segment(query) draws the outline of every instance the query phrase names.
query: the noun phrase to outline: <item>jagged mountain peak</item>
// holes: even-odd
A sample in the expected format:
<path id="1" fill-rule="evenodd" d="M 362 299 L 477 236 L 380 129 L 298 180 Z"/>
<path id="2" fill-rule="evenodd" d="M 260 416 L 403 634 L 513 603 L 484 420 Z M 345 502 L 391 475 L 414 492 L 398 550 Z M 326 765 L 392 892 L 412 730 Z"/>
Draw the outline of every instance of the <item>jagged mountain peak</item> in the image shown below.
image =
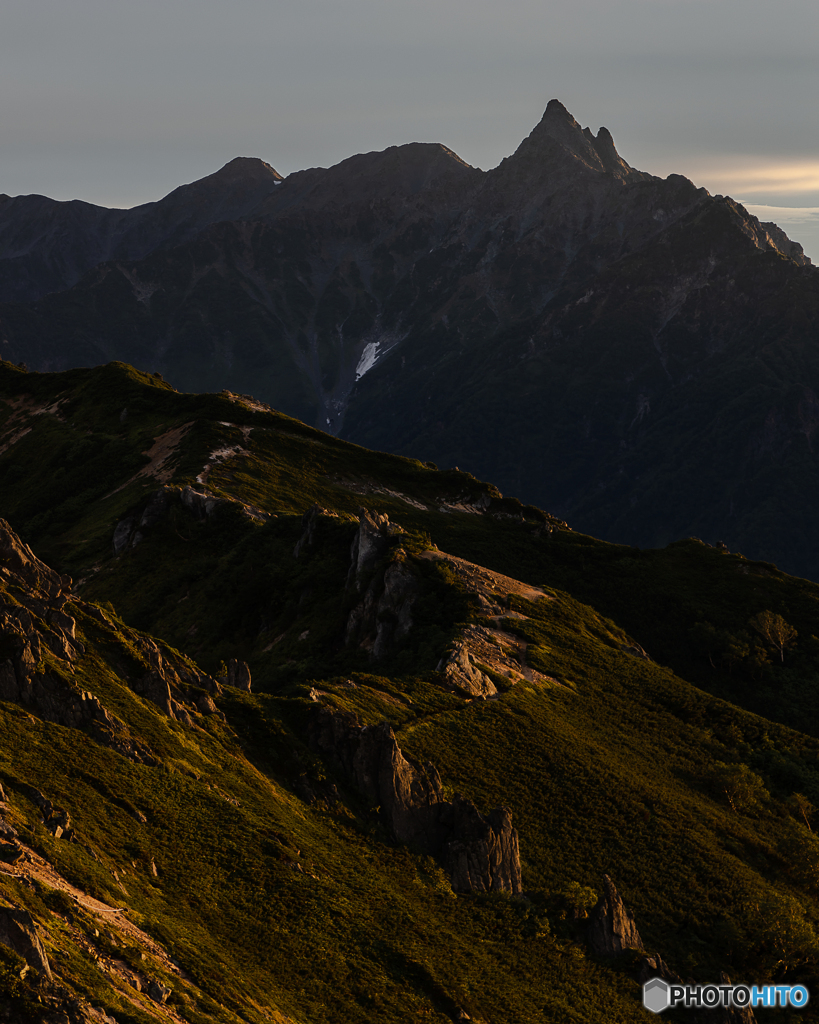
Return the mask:
<path id="1" fill-rule="evenodd" d="M 620 178 L 649 176 L 637 171 L 622 159 L 616 149 L 612 135 L 607 128 L 601 126 L 596 137 L 588 127 L 582 128 L 565 106 L 557 99 L 551 99 L 548 104 L 542 118 L 527 138 L 523 141 L 510 159 L 516 162 L 532 160 L 554 162 L 565 162 L 568 156 L 574 166 L 579 162 L 591 170 L 603 173 L 608 173 Z"/>

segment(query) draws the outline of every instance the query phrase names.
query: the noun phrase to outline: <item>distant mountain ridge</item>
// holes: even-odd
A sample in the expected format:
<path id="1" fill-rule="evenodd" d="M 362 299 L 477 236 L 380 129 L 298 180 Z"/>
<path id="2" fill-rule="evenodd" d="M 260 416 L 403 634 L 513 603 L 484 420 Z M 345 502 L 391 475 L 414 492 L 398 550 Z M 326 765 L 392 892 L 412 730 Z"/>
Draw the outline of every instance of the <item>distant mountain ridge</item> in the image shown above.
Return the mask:
<path id="1" fill-rule="evenodd" d="M 819 406 L 819 276 L 798 245 L 730 199 L 711 195 L 678 174 L 661 179 L 635 169 L 619 156 L 609 131 L 585 129 L 554 99 L 529 137 L 491 172 L 470 167 L 443 145 L 414 143 L 281 177 L 261 161 L 241 162 L 150 205 L 108 244 L 107 254 L 70 287 L 31 301 L 0 304 L 0 353 L 33 369 L 52 370 L 119 359 L 162 374 L 183 390 L 247 392 L 289 413 L 358 443 L 466 469 L 605 538 L 652 546 L 692 533 L 777 562 L 794 572 L 819 577 L 819 538 L 812 514 L 819 479 L 812 443 Z M 8 296 L 18 270 L 57 257 L 46 235 L 24 255 L 0 261 L 0 293 Z M 0 209 L 0 240 L 9 232 L 5 203 Z"/>
<path id="2" fill-rule="evenodd" d="M 282 177 L 265 162 L 254 158 L 235 158 L 213 175 L 179 187 L 161 200 L 126 210 L 104 208 L 77 200 L 61 202 L 37 195 L 11 197 L 0 194 L 0 301 L 31 301 L 75 285 L 81 276 L 99 263 L 113 259 L 140 259 L 160 246 L 182 244 L 216 221 L 238 219 L 250 213 Z"/>

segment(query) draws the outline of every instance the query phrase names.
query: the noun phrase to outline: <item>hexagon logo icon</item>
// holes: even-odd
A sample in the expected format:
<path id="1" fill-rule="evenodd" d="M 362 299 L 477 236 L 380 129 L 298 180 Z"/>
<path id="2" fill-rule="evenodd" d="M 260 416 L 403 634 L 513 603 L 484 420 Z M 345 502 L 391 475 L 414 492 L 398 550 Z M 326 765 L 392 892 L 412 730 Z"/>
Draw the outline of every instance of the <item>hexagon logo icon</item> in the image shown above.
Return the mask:
<path id="1" fill-rule="evenodd" d="M 669 986 L 662 978 L 656 977 L 646 982 L 643 987 L 643 1004 L 645 1008 L 654 1013 L 660 1013 L 670 1005 L 670 991 Z"/>

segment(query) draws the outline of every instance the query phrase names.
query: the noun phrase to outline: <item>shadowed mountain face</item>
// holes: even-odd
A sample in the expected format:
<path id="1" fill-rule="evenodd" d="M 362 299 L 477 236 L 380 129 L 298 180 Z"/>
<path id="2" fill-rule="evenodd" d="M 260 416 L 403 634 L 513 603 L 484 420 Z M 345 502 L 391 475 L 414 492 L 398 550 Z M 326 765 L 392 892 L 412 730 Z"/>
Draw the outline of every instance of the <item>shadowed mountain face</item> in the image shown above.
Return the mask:
<path id="1" fill-rule="evenodd" d="M 59 202 L 37 195 L 13 197 L 0 196 L 0 301 L 30 301 L 74 285 L 84 273 L 100 263 L 112 259 L 140 259 L 158 247 L 182 244 L 216 221 L 237 219 L 248 214 L 282 178 L 270 165 L 258 159 L 236 158 L 216 173 L 191 184 L 180 186 L 159 202 L 146 204 L 129 210 L 107 209 L 79 201 Z"/>
<path id="2" fill-rule="evenodd" d="M 819 275 L 795 243 L 727 198 L 714 197 L 677 174 L 663 180 L 633 169 L 619 155 L 609 132 L 584 129 L 554 100 L 517 151 L 488 173 L 470 167 L 442 145 L 413 144 L 353 157 L 332 168 L 301 171 L 283 180 L 261 161 L 239 161 L 155 204 L 124 213 L 58 204 L 62 217 L 77 217 L 77 237 L 108 240 L 54 285 L 41 283 L 38 301 L 0 305 L 0 350 L 5 358 L 49 371 L 119 359 L 165 374 L 179 388 L 244 392 L 355 442 L 465 468 L 606 538 L 652 546 L 692 533 L 777 561 L 796 573 L 819 576 L 813 508 L 819 483 L 812 442 L 819 417 L 819 366 L 815 352 Z M 56 250 L 46 242 L 18 259 L 49 260 Z M 2 211 L 23 199 L 0 206 L 0 239 L 10 232 Z M 0 276 L 11 282 L 13 260 L 0 263 Z M 58 293 L 81 269 L 89 270 L 73 287 Z"/>

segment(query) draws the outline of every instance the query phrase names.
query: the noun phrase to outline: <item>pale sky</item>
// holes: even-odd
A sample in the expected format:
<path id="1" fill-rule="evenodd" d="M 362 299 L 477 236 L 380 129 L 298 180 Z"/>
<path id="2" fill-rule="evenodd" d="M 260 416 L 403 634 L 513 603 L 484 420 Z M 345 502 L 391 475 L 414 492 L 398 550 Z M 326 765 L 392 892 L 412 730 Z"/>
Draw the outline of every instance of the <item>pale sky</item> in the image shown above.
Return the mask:
<path id="1" fill-rule="evenodd" d="M 12 195 L 39 192 L 59 199 L 80 198 L 103 205 L 129 206 L 159 198 L 180 184 L 206 175 L 236 156 L 260 156 L 283 174 L 306 167 L 331 165 L 355 153 L 413 141 L 441 141 L 473 165 L 488 169 L 512 152 L 537 122 L 551 97 L 559 98 L 583 126 L 610 128 L 621 155 L 632 165 L 657 174 L 682 173 L 706 188 L 753 204 L 810 210 L 783 226 L 819 263 L 819 3 L 815 0 L 559 0 L 204 0 L 0 0 L 0 191 Z"/>

